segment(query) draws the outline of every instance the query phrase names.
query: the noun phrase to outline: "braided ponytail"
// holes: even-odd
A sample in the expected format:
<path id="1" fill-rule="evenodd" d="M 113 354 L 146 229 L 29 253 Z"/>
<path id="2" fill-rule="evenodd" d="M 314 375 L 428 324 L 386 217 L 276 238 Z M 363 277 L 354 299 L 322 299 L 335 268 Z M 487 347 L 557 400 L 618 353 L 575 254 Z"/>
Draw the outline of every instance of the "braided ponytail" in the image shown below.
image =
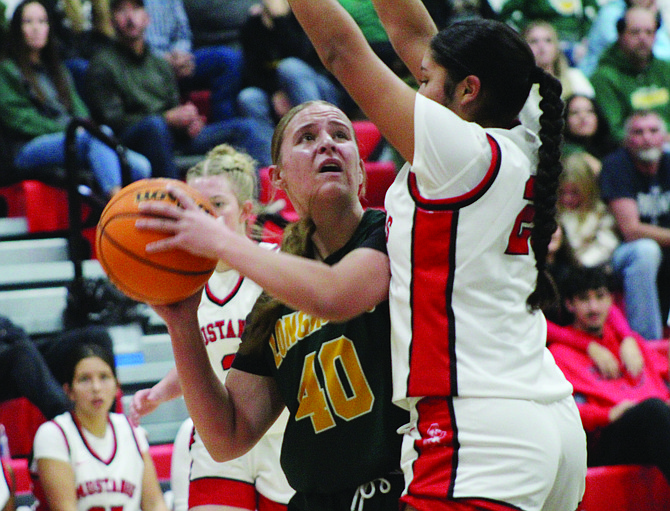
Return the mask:
<path id="1" fill-rule="evenodd" d="M 531 232 L 531 246 L 535 256 L 538 274 L 535 290 L 528 296 L 527 305 L 532 311 L 555 304 L 558 298 L 556 287 L 546 267 L 546 260 L 549 242 L 557 226 L 556 219 L 556 205 L 558 182 L 562 169 L 560 158 L 561 154 L 561 136 L 563 128 L 563 103 L 561 99 L 561 83 L 555 78 L 536 67 L 531 76 L 533 81 L 539 83 L 541 96 L 540 107 L 541 111 L 539 136 L 541 143 L 538 154 L 538 165 L 534 188 L 534 197 L 535 213 L 533 226 Z"/>

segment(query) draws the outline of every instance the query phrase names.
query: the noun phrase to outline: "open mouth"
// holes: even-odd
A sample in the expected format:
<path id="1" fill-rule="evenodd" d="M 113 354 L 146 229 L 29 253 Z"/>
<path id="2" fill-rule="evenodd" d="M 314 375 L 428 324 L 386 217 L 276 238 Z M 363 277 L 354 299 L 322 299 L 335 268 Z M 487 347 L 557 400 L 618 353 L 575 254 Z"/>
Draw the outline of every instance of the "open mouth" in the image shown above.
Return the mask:
<path id="1" fill-rule="evenodd" d="M 338 173 L 342 172 L 342 169 L 340 165 L 332 163 L 331 163 L 323 165 L 319 171 L 319 173 L 333 172 Z"/>

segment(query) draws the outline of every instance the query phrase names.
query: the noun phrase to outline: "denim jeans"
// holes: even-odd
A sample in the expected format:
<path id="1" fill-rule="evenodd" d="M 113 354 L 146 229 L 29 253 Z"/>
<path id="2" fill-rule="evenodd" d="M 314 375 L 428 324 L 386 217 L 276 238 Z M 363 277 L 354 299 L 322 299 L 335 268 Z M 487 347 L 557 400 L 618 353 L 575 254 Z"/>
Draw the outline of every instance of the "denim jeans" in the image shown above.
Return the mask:
<path id="1" fill-rule="evenodd" d="M 110 194 L 113 189 L 122 185 L 121 166 L 116 152 L 83 129 L 78 129 L 76 135 L 77 158 L 80 164 L 89 166 L 93 173 L 103 193 Z M 22 146 L 15 158 L 14 165 L 20 169 L 30 169 L 40 167 L 56 165 L 61 166 L 65 164 L 65 132 L 59 132 L 36 137 Z M 135 180 L 150 177 L 151 173 L 151 166 L 149 160 L 140 154 L 128 150 L 127 157 L 131 172 L 131 179 Z M 110 132 L 109 127 L 105 131 Z"/>
<path id="2" fill-rule="evenodd" d="M 626 316 L 632 329 L 646 339 L 662 339 L 663 329 L 657 279 L 662 259 L 662 252 L 658 243 L 650 239 L 639 239 L 634 241 L 621 243 L 614 251 L 611 261 L 615 275 L 622 281 L 623 285 Z"/>

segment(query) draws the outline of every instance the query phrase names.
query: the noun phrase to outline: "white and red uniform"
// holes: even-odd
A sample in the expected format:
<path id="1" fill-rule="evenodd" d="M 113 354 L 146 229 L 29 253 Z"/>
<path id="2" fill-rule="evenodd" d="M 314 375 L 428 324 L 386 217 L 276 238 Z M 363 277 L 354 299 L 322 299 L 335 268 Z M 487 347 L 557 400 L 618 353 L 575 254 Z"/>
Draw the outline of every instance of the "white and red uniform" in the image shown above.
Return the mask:
<path id="1" fill-rule="evenodd" d="M 276 508 L 275 503 L 287 505 L 294 492 L 288 484 L 280 465 L 279 457 L 283 435 L 289 413 L 285 409 L 281 416 L 253 449 L 239 458 L 223 463 L 216 462 L 211 458 L 198 434 L 194 432 L 190 447 L 191 463 L 189 493 L 189 508 L 199 505 L 227 505 L 255 510 L 258 504 L 260 510 Z M 198 318 L 202 335 L 211 364 L 219 378 L 223 382 L 239 346 L 246 319 L 262 290 L 257 284 L 233 270 L 213 273 L 204 290 L 198 312 Z M 275 245 L 263 244 L 269 250 Z M 262 499 L 257 503 L 258 493 Z"/>
<path id="2" fill-rule="evenodd" d="M 386 195 L 388 250 L 391 266 L 390 301 L 395 402 L 411 411 L 411 420 L 406 429 L 402 463 L 407 485 L 403 499 L 421 510 L 426 508 L 426 498 L 447 501 L 460 498 L 481 499 L 497 503 L 497 510 L 513 506 L 526 510 L 575 509 L 583 492 L 586 467 L 584 435 L 571 394 L 572 389 L 546 348 L 546 322 L 541 312 L 529 313 L 525 303 L 536 281 L 535 260 L 528 241 L 532 219 L 533 174 L 537 164 L 538 138 L 520 125 L 511 130 L 489 129 L 462 120 L 447 108 L 418 94 L 415 106 L 415 153 L 412 167 L 406 163 Z"/>
<path id="3" fill-rule="evenodd" d="M 37 473 L 36 466 L 37 460 L 44 458 L 67 462 L 72 466 L 75 477 L 78 511 L 101 510 L 112 511 L 118 509 L 125 511 L 141 511 L 142 485 L 145 465 L 143 455 L 149 448 L 146 438 L 140 430 L 132 427 L 127 418 L 122 414 L 110 413 L 107 430 L 103 438 L 96 437 L 82 427 L 70 412 L 66 412 L 41 425 L 35 436 L 33 448 L 34 454 L 31 472 L 38 511 L 49 510 Z"/>

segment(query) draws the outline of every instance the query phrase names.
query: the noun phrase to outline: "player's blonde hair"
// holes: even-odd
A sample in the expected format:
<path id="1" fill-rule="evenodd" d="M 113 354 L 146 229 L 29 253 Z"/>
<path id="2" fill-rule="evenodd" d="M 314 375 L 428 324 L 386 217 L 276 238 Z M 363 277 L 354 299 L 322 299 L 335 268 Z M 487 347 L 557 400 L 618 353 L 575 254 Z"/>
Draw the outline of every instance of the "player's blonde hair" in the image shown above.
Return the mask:
<path id="1" fill-rule="evenodd" d="M 225 175 L 229 180 L 240 205 L 248 200 L 256 204 L 257 186 L 257 162 L 249 155 L 234 148 L 227 144 L 220 144 L 208 152 L 205 158 L 187 171 L 186 176 L 187 182 L 199 177 Z"/>

